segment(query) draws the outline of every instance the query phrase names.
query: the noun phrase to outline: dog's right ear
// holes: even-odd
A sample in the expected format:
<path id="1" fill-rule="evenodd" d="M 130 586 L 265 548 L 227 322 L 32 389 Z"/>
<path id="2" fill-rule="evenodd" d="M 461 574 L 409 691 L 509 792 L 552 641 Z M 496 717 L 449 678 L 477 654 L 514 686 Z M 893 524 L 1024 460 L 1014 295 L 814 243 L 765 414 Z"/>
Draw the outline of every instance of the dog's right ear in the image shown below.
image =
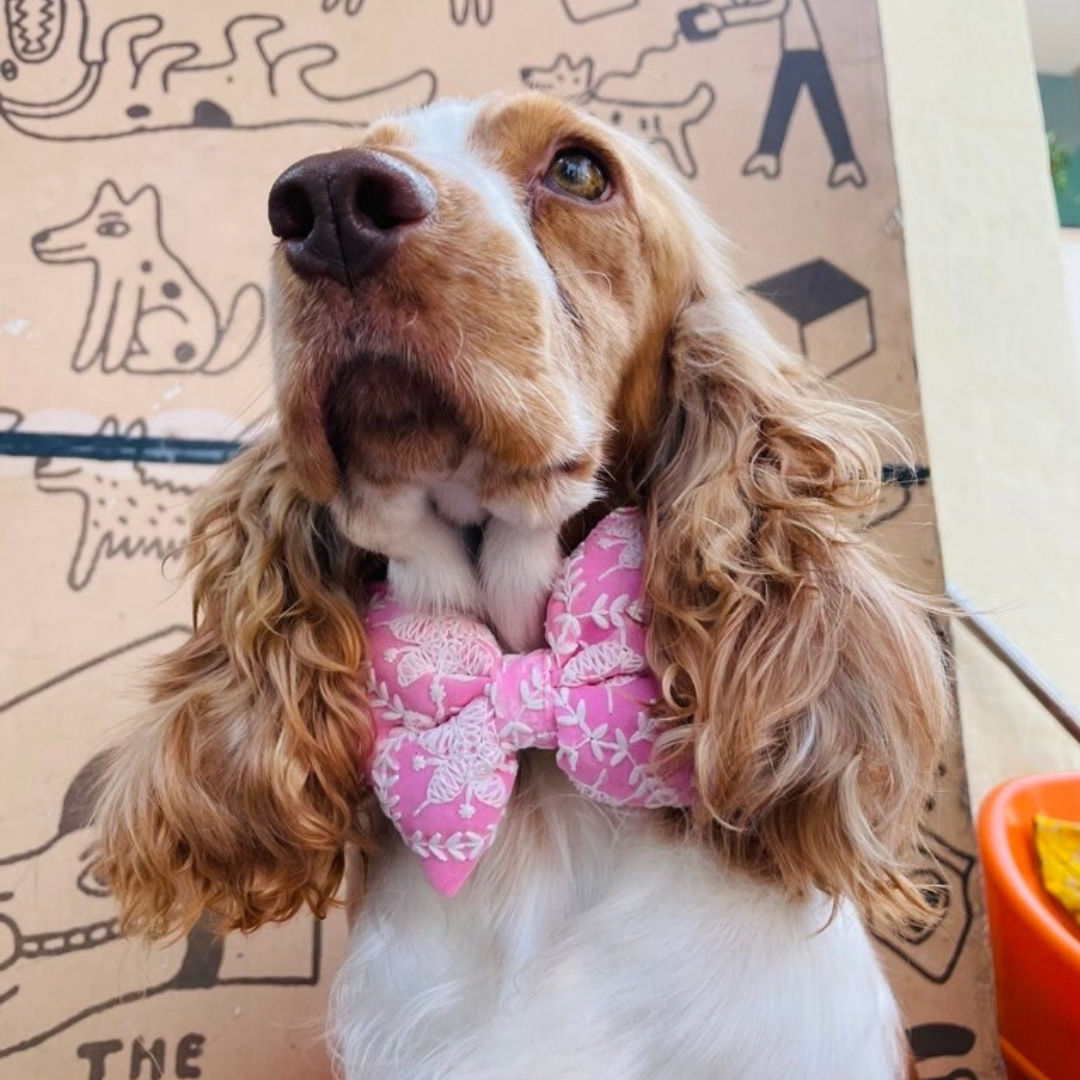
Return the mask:
<path id="1" fill-rule="evenodd" d="M 99 872 L 120 901 L 124 931 L 158 937 L 185 931 L 207 910 L 226 929 L 251 930 L 265 922 L 287 919 L 306 903 L 320 916 L 332 901 L 342 878 L 345 842 L 371 846 L 356 824 L 356 807 L 363 790 L 361 767 L 373 740 L 363 694 L 364 633 L 357 604 L 363 577 L 372 570 L 372 558 L 352 548 L 335 532 L 326 509 L 313 504 L 291 480 L 280 438 L 273 432 L 225 466 L 195 504 L 188 562 L 193 585 L 194 629 L 189 640 L 158 662 L 153 672 L 149 713 L 113 752 L 100 791 L 97 816 L 101 837 Z"/>

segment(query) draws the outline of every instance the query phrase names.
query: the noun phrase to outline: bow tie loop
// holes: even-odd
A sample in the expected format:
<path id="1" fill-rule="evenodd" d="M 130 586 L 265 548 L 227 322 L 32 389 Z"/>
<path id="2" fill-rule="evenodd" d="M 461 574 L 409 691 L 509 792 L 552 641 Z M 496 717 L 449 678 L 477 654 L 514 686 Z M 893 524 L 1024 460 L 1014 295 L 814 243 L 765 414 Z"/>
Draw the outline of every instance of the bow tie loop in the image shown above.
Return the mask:
<path id="1" fill-rule="evenodd" d="M 651 761 L 657 732 L 651 713 L 660 691 L 644 659 L 647 612 L 642 590 L 643 534 L 638 514 L 623 510 L 609 514 L 566 561 L 548 604 L 545 633 L 548 648 L 521 655 L 503 654 L 488 627 L 459 615 L 430 616 L 407 610 L 379 590 L 373 597 L 367 621 L 370 652 L 369 701 L 376 727 L 376 746 L 369 771 L 376 796 L 407 844 L 422 860 L 431 884 L 448 895 L 458 890 L 493 841 L 510 797 L 517 770 L 517 751 L 528 748 L 554 749 L 559 766 L 580 792 L 608 805 L 628 807 L 688 806 L 693 789 L 689 766 L 663 776 Z"/>
<path id="2" fill-rule="evenodd" d="M 556 716 L 555 678 L 558 674 L 552 654 L 544 649 L 525 654 L 509 654 L 504 656 L 488 691 L 500 745 L 511 750 L 534 748 L 555 749 L 559 743 Z"/>

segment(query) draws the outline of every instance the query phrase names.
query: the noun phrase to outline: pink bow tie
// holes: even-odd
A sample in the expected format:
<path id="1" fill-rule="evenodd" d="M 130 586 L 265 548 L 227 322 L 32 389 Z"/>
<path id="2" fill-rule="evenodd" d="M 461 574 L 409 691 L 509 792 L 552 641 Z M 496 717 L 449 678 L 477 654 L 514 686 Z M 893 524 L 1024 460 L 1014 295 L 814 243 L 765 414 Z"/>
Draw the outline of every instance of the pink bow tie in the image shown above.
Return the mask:
<path id="1" fill-rule="evenodd" d="M 657 732 L 649 710 L 660 694 L 644 658 L 645 608 L 642 592 L 643 534 L 638 513 L 618 510 L 607 516 L 565 562 L 549 602 L 545 626 L 547 648 L 520 655 L 504 655 L 489 628 L 466 617 L 423 615 L 407 610 L 379 591 L 373 600 L 367 622 L 371 658 L 370 702 L 377 733 L 370 774 L 378 801 L 411 850 L 421 858 L 430 883 L 443 894 L 454 895 L 493 841 L 513 788 L 519 749 L 556 749 L 556 761 L 580 792 L 608 805 L 647 808 L 690 805 L 691 773 L 689 765 L 662 776 L 650 761 Z"/>

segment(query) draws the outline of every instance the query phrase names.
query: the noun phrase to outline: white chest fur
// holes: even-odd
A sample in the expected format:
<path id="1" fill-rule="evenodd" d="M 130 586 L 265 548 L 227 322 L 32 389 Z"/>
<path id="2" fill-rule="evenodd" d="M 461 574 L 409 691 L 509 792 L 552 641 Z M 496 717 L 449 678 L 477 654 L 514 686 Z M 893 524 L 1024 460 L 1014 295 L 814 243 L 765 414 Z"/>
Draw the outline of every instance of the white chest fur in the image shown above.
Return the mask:
<path id="1" fill-rule="evenodd" d="M 828 923 L 828 905 L 820 898 L 795 906 L 774 890 L 722 869 L 701 849 L 660 836 L 648 811 L 613 812 L 573 792 L 546 752 L 534 751 L 523 764 L 520 786 L 497 842 L 462 891 L 451 900 L 438 895 L 423 879 L 418 858 L 399 845 L 377 862 L 334 994 L 334 1037 L 346 1080 L 478 1080 L 490 1078 L 637 1080 L 896 1080 L 903 1072 L 898 1011 L 857 916 L 846 906 Z"/>

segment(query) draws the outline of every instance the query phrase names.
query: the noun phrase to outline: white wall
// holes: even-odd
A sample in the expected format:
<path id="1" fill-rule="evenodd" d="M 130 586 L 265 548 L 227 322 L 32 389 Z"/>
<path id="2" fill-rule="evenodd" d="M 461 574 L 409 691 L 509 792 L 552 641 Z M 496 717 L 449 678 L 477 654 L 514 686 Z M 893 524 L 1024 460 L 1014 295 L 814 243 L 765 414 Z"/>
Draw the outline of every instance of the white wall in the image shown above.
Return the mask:
<path id="1" fill-rule="evenodd" d="M 1061 229 L 1062 255 L 1065 276 L 1066 298 L 1072 325 L 1078 368 L 1080 370 L 1080 229 Z M 1080 439 L 1080 433 L 1076 436 Z"/>
<path id="2" fill-rule="evenodd" d="M 1027 0 L 1027 5 L 1037 69 L 1041 74 L 1072 75 L 1080 66 L 1080 2 L 1076 0 Z"/>
<path id="3" fill-rule="evenodd" d="M 994 0 L 880 0 L 921 389 L 946 573 L 1074 701 L 1080 701 L 1080 374 L 1061 266 L 1061 238 L 1050 180 L 1030 38 L 1023 7 Z M 958 657 L 966 745 L 973 790 L 1017 772 L 1080 768 L 1080 747 L 1050 736 L 1030 700 L 995 692 L 999 676 L 986 654 L 964 642 Z M 1080 29 L 1079 0 L 1064 0 L 1057 7 Z M 1069 272 L 1080 272 L 1080 252 L 1069 244 Z M 1076 278 L 1070 287 L 1074 318 L 1080 302 Z M 1017 745 L 1031 750 L 1021 761 L 1011 749 Z"/>

